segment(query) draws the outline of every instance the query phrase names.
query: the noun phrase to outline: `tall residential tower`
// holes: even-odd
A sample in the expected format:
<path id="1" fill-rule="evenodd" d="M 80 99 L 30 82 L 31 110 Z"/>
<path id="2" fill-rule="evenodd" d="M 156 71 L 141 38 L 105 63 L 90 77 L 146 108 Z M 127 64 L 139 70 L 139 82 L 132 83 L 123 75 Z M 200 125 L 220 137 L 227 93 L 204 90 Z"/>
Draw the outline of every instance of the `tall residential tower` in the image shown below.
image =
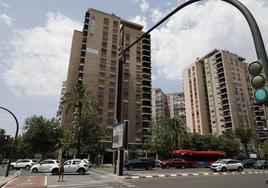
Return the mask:
<path id="1" fill-rule="evenodd" d="M 124 20 L 117 16 L 99 11 L 94 9 L 89 9 L 85 15 L 83 31 L 74 31 L 66 86 L 66 90 L 70 91 L 76 83 L 81 82 L 86 86 L 98 103 L 98 108 L 99 126 L 106 126 L 107 132 L 106 136 L 103 140 L 103 144 L 106 150 L 111 149 L 112 130 L 116 117 L 118 67 L 119 51 L 133 42 L 144 33 L 142 31 L 143 26 Z M 126 62 L 123 66 L 123 85 L 121 101 L 123 105 L 122 109 L 122 119 L 129 120 L 129 127 L 128 132 L 129 144 L 141 145 L 148 131 L 148 127 L 151 120 L 151 64 L 150 41 L 150 36 L 148 36 L 128 50 L 126 54 Z M 62 116 L 62 126 L 68 129 L 72 127 L 73 115 L 74 109 L 67 111 L 64 105 Z"/>

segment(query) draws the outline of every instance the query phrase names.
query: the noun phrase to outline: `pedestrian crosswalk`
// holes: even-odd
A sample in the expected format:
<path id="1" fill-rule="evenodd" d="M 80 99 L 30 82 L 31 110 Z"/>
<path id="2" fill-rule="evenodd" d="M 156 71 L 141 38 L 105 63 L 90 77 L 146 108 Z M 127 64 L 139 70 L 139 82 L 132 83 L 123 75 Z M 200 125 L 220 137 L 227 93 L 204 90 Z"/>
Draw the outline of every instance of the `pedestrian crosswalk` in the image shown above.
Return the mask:
<path id="1" fill-rule="evenodd" d="M 135 185 L 133 185 L 130 183 L 122 181 L 112 182 L 102 182 L 98 181 L 100 182 L 90 182 L 81 184 L 77 184 L 59 185 L 52 185 L 46 186 L 49 188 L 139 188 Z"/>
<path id="2" fill-rule="evenodd" d="M 90 170 L 88 175 L 82 176 L 64 176 L 65 181 L 61 182 L 57 182 L 57 177 L 49 176 L 48 188 L 138 188 L 137 186 L 132 184 L 128 182 L 123 178 L 115 175 L 111 173 L 108 173 L 96 170 Z"/>

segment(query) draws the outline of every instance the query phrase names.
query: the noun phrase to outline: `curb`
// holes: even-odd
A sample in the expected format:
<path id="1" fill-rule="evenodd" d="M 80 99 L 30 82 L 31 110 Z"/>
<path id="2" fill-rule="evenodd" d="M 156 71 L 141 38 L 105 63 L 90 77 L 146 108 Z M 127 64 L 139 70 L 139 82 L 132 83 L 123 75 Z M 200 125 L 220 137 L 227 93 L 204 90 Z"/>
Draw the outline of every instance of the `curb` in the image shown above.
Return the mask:
<path id="1" fill-rule="evenodd" d="M 172 177 L 179 177 L 196 176 L 209 176 L 228 175 L 233 175 L 250 174 L 268 174 L 268 171 L 251 171 L 249 172 L 217 172 L 199 173 L 188 173 L 170 174 L 165 174 L 151 175 L 147 175 L 129 176 L 125 176 L 124 179 L 136 179 L 151 178 L 155 178 Z M 268 183 L 268 180 L 267 181 Z"/>

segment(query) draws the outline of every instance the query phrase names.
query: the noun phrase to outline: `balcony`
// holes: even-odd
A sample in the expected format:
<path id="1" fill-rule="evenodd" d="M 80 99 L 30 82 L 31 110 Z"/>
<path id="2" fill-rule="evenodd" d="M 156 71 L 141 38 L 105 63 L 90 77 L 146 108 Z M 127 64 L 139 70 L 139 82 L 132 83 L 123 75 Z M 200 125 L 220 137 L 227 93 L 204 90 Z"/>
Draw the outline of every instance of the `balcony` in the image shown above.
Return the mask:
<path id="1" fill-rule="evenodd" d="M 142 61 L 144 61 L 151 62 L 151 58 L 147 56 L 142 56 Z"/>
<path id="2" fill-rule="evenodd" d="M 150 45 L 146 44 L 143 44 L 142 47 L 143 50 L 146 50 L 150 52 L 151 50 Z"/>
<path id="3" fill-rule="evenodd" d="M 142 107 L 151 107 L 151 101 L 147 100 L 142 100 Z"/>

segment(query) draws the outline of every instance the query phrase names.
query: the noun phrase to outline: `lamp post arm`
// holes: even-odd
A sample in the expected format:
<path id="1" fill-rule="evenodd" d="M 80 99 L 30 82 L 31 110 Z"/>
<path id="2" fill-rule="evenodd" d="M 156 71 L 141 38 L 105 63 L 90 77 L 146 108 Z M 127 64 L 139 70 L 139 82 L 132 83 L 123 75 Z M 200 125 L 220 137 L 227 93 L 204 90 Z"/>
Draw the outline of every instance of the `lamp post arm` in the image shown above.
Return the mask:
<path id="1" fill-rule="evenodd" d="M 258 59 L 262 60 L 267 79 L 268 77 L 268 61 L 266 52 L 262 37 L 258 26 L 253 16 L 247 8 L 247 7 L 237 0 L 221 0 L 232 5 L 235 7 L 243 14 L 247 21 L 249 25 L 252 34 L 256 52 Z M 128 50 L 143 38 L 173 15 L 180 10 L 185 7 L 193 3 L 198 2 L 203 0 L 190 0 L 182 4 L 175 9 L 162 19 L 146 32 L 142 35 L 136 40 L 134 42 L 124 49 L 124 53 Z"/>
<path id="2" fill-rule="evenodd" d="M 0 109 L 2 109 L 10 113 L 14 118 L 16 122 L 16 126 L 15 141 L 16 141 L 18 135 L 19 125 L 18 121 L 15 115 L 9 110 L 5 108 L 0 106 Z M 9 174 L 9 170 L 12 158 L 12 151 L 11 153 L 10 151 L 8 164 L 5 176 L 6 178 Z M 16 142 L 13 143 L 16 144 Z"/>

